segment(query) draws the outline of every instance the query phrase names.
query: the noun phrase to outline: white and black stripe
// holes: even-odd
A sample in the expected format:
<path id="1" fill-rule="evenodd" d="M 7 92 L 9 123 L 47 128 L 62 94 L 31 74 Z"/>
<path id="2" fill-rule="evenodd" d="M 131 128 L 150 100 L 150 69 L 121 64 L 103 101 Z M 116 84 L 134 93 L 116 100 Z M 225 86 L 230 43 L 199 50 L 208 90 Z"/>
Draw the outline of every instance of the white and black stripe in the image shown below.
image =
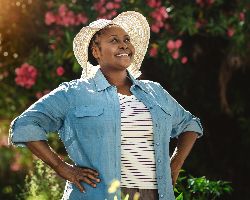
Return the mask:
<path id="1" fill-rule="evenodd" d="M 150 189 L 157 189 L 156 173 L 154 151 L 153 134 L 153 130 L 152 119 L 148 108 L 133 95 L 129 96 L 120 94 L 118 93 L 120 101 L 121 117 L 121 187 L 131 188 Z"/>

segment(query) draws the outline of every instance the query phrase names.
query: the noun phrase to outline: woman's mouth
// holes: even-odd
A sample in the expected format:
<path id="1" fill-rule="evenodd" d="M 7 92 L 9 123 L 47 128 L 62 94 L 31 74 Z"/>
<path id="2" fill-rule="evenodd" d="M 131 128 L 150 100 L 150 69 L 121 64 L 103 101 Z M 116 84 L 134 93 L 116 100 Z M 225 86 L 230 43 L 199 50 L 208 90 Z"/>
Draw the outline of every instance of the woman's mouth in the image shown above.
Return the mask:
<path id="1" fill-rule="evenodd" d="M 131 54 L 123 53 L 122 53 L 115 56 L 122 58 L 126 58 L 131 57 Z"/>

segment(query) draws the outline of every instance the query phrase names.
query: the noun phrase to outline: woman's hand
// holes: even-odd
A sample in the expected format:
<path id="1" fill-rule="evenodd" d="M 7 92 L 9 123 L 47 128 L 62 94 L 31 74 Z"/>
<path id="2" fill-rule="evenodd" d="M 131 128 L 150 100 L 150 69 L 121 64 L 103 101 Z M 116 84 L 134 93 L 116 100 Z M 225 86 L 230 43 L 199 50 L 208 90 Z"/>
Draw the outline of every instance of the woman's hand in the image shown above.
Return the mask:
<path id="1" fill-rule="evenodd" d="M 96 186 L 96 182 L 99 183 L 100 181 L 100 179 L 98 177 L 98 172 L 92 169 L 88 168 L 84 168 L 73 166 L 70 165 L 64 162 L 61 163 L 61 164 L 57 166 L 54 170 L 58 173 L 58 175 L 67 180 L 71 182 L 77 186 L 81 192 L 85 192 L 85 188 L 79 183 L 82 182 L 82 181 L 90 185 L 95 188 Z"/>
<path id="2" fill-rule="evenodd" d="M 100 179 L 96 176 L 98 176 L 98 172 L 95 170 L 88 168 L 84 168 L 73 166 L 70 165 L 61 160 L 59 156 L 52 150 L 46 141 L 31 141 L 26 143 L 27 147 L 39 158 L 42 160 L 52 168 L 58 175 L 67 180 L 73 183 L 78 187 L 81 192 L 85 192 L 85 188 L 79 183 L 82 181 L 92 186 L 92 187 L 96 187 L 96 183 L 94 182 L 100 182 Z"/>

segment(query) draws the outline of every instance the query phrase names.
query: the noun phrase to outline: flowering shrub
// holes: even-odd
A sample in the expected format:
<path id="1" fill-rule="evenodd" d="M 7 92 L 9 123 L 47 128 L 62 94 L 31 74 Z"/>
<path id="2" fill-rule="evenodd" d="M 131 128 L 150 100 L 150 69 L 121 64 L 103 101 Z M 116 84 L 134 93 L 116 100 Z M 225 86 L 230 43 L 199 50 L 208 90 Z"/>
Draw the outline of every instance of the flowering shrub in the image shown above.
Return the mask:
<path id="1" fill-rule="evenodd" d="M 93 7 L 94 9 L 98 14 L 97 20 L 98 19 L 103 18 L 107 19 L 111 19 L 117 15 L 117 9 L 121 8 L 121 4 L 120 6 L 121 0 L 117 0 L 109 1 L 101 0 L 94 3 Z"/>
<path id="2" fill-rule="evenodd" d="M 0 115 L 6 116 L 11 116 L 23 110 L 32 102 L 54 88 L 60 83 L 80 76 L 81 68 L 74 57 L 72 50 L 72 42 L 75 35 L 81 27 L 94 20 L 100 18 L 110 19 L 116 16 L 120 12 L 128 10 L 137 10 L 147 17 L 151 30 L 151 42 L 145 60 L 150 59 L 158 59 L 168 66 L 188 64 L 195 57 L 187 49 L 186 40 L 187 36 L 191 37 L 196 35 L 217 36 L 223 37 L 231 43 L 228 47 L 228 52 L 233 51 L 242 54 L 244 47 L 246 38 L 248 37 L 246 20 L 248 11 L 244 2 L 236 4 L 231 10 L 226 7 L 227 3 L 223 0 L 211 1 L 204 0 L 188 1 L 177 1 L 171 2 L 158 0 L 136 1 L 131 0 L 127 1 L 115 0 L 109 1 L 103 0 L 80 2 L 74 0 L 70 2 L 61 0 L 41 2 L 39 6 L 45 9 L 36 9 L 36 5 L 31 3 L 27 0 L 29 7 L 21 4 L 23 11 L 29 9 L 30 12 L 23 21 L 31 20 L 32 15 L 34 21 L 39 21 L 41 31 L 35 33 L 36 38 L 40 38 L 37 44 L 39 44 L 36 48 L 32 47 L 25 57 L 19 57 L 17 52 L 13 54 L 14 60 L 9 58 L 9 52 L 4 52 L 4 59 L 0 63 L 0 81 L 5 87 L 16 84 L 13 89 L 20 88 L 21 102 L 17 103 L 16 98 L 9 99 L 7 103 L 12 105 L 8 111 L 0 108 Z M 12 90 L 5 90 L 7 96 L 19 96 L 18 92 L 14 95 Z M 2 108 L 7 102 L 0 102 Z M 3 37 L 4 32 L 0 35 Z"/>
<path id="3" fill-rule="evenodd" d="M 16 76 L 15 80 L 16 84 L 28 89 L 32 87 L 35 84 L 37 76 L 37 70 L 34 66 L 27 64 L 29 63 L 25 63 L 20 66 L 20 67 L 15 69 Z"/>
<path id="4" fill-rule="evenodd" d="M 77 26 L 81 24 L 85 24 L 88 22 L 88 18 L 84 13 L 80 13 L 76 14 L 67 7 L 67 5 L 63 4 L 61 4 L 58 8 L 58 9 L 57 13 L 52 13 L 54 12 L 49 11 L 45 13 L 45 24 L 48 25 L 52 25 L 52 24 L 64 26 L 66 27 L 71 26 Z"/>

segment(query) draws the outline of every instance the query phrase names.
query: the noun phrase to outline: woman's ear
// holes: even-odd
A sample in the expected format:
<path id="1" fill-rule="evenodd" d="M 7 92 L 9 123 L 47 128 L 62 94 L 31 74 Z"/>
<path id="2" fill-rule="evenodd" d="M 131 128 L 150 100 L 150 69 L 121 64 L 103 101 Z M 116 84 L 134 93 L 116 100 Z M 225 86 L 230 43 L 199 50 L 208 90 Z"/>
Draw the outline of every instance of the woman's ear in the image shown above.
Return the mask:
<path id="1" fill-rule="evenodd" d="M 95 45 L 96 46 L 93 46 L 92 50 L 92 54 L 98 61 L 99 57 L 99 48 Z"/>

